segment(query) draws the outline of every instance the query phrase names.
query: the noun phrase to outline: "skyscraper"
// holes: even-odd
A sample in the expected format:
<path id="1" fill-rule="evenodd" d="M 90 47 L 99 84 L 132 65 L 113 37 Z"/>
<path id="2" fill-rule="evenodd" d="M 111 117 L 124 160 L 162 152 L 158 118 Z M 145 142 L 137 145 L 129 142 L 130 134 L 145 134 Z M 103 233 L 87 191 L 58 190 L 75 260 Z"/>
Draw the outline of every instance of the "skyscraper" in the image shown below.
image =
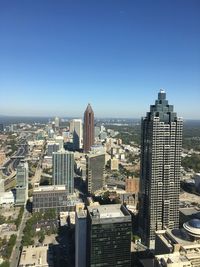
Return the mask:
<path id="1" fill-rule="evenodd" d="M 131 235 L 132 229 L 131 216 L 127 209 L 123 205 L 117 204 L 112 204 L 108 205 L 90 206 L 88 207 L 87 234 L 87 266 L 93 267 L 97 266 L 122 267 L 131 267 Z"/>
<path id="2" fill-rule="evenodd" d="M 72 119 L 74 120 L 70 121 L 70 131 L 73 135 L 73 146 L 74 150 L 78 150 L 82 148 L 82 140 L 83 136 L 82 125 L 82 120 L 80 119 Z"/>
<path id="3" fill-rule="evenodd" d="M 155 231 L 167 228 L 178 228 L 179 224 L 179 203 L 180 181 L 181 155 L 183 119 L 177 117 L 177 115 L 173 110 L 173 106 L 168 104 L 166 98 L 166 94 L 164 90 L 160 90 L 158 94 L 158 98 L 155 102 L 155 105 L 150 105 L 150 112 L 147 112 L 146 118 L 142 118 L 141 131 L 141 169 L 140 192 L 139 220 L 140 224 L 140 229 L 143 243 L 150 248 L 154 248 L 155 238 Z"/>
<path id="4" fill-rule="evenodd" d="M 84 116 L 84 124 L 83 141 L 83 148 L 85 153 L 88 153 L 90 150 L 92 145 L 94 145 L 94 113 L 90 104 L 89 103 L 85 111 Z"/>
<path id="5" fill-rule="evenodd" d="M 87 186 L 87 190 L 89 193 L 93 193 L 98 190 L 102 189 L 105 184 L 105 153 L 93 153 L 95 154 L 91 154 L 87 155 L 86 160 L 86 176 Z"/>
<path id="6" fill-rule="evenodd" d="M 25 205 L 28 198 L 28 163 L 26 162 L 22 162 L 17 166 L 16 181 L 16 204 L 19 205 Z"/>
<path id="7" fill-rule="evenodd" d="M 73 194 L 74 190 L 74 154 L 71 152 L 66 151 L 63 149 L 57 152 L 53 152 L 53 159 L 52 157 L 53 163 L 53 184 L 56 185 L 66 185 L 66 187 L 68 194 Z"/>

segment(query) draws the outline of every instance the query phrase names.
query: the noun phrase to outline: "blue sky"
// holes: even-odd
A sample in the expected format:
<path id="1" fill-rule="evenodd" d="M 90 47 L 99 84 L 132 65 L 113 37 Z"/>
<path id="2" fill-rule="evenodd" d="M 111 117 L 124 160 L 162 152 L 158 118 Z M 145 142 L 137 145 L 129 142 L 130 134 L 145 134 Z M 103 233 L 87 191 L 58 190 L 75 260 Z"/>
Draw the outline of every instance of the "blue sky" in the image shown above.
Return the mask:
<path id="1" fill-rule="evenodd" d="M 9 115 L 70 116 L 82 116 L 88 102 L 91 103 L 97 117 L 139 117 L 144 116 L 149 107 L 154 101 L 160 88 L 165 88 L 170 104 L 174 104 L 179 116 L 186 118 L 200 119 L 200 110 L 199 106 L 200 94 L 200 0 L 194 0 L 80 0 L 0 0 L 0 114 Z"/>

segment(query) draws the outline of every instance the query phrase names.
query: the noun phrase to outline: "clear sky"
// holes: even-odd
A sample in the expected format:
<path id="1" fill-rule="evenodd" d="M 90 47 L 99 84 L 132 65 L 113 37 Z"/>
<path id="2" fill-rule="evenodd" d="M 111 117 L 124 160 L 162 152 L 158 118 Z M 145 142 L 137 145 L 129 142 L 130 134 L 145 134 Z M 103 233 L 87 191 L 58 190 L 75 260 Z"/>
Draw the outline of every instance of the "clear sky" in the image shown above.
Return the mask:
<path id="1" fill-rule="evenodd" d="M 170 104 L 174 104 L 179 116 L 186 118 L 200 119 L 200 0 L 53 0 L 0 0 L 0 114 L 6 115 L 73 116 L 82 116 L 88 102 L 90 102 L 97 117 L 139 117 L 144 116 L 149 107 L 154 101 L 160 88 L 165 88 Z"/>

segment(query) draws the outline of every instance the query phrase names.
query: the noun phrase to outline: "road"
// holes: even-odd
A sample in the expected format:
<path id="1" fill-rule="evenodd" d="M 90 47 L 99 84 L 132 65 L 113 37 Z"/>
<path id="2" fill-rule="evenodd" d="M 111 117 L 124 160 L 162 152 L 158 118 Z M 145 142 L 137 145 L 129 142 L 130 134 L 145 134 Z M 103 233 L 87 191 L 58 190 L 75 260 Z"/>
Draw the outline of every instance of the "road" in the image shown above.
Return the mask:
<path id="1" fill-rule="evenodd" d="M 17 234 L 17 238 L 15 247 L 13 249 L 12 254 L 10 260 L 10 267 L 17 267 L 19 262 L 21 252 L 20 248 L 21 250 L 21 242 L 23 234 L 23 231 L 26 224 L 26 222 L 28 218 L 29 213 L 25 210 L 22 218 L 21 225 L 20 223 L 19 229 Z"/>
<path id="2" fill-rule="evenodd" d="M 15 158 L 17 159 L 11 159 L 6 162 L 3 167 L 2 171 L 5 176 L 10 176 L 14 170 L 16 170 L 17 167 L 21 159 L 19 158 Z M 22 143 L 24 142 L 25 144 L 20 145 L 20 147 L 19 147 L 17 152 L 12 156 L 16 157 L 21 157 L 19 156 L 25 157 L 28 152 L 28 147 L 26 143 L 25 142 L 25 141 L 24 139 Z"/>

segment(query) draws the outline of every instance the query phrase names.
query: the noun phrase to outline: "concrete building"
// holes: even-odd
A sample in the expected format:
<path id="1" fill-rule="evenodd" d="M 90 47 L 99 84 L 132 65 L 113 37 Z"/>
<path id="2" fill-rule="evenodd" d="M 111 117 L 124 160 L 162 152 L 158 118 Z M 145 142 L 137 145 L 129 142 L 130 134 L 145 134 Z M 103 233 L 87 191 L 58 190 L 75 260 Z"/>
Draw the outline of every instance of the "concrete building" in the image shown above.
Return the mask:
<path id="1" fill-rule="evenodd" d="M 138 194 L 139 192 L 139 180 L 140 182 L 139 178 L 132 177 L 128 177 L 127 179 L 126 177 L 125 186 L 125 190 L 127 193 Z"/>
<path id="2" fill-rule="evenodd" d="M 86 251 L 87 247 L 86 243 L 87 233 L 87 214 L 86 210 L 83 210 L 76 212 L 75 231 L 75 267 L 87 267 L 86 262 Z"/>
<path id="3" fill-rule="evenodd" d="M 119 169 L 119 160 L 116 158 L 111 158 L 110 161 L 110 170 L 114 171 L 114 170 L 118 171 Z"/>
<path id="4" fill-rule="evenodd" d="M 104 205 L 94 206 L 88 207 L 87 224 L 88 222 L 87 229 L 87 266 L 96 267 L 94 266 L 125 267 L 131 267 L 131 233 L 132 231 L 131 216 L 125 207 L 119 204 L 113 204 L 111 205 Z"/>
<path id="5" fill-rule="evenodd" d="M 28 163 L 26 162 L 19 162 L 21 163 L 17 166 L 16 181 L 16 205 L 26 205 L 26 203 L 28 199 L 28 180 L 29 174 Z"/>
<path id="6" fill-rule="evenodd" d="M 86 173 L 87 189 L 90 194 L 94 193 L 94 192 L 103 188 L 105 184 L 105 154 L 88 154 L 86 158 Z"/>
<path id="7" fill-rule="evenodd" d="M 10 192 L 0 192 L 0 205 L 4 205 L 9 204 L 13 205 L 15 203 L 15 199 L 14 195 L 12 191 L 8 191 Z"/>
<path id="8" fill-rule="evenodd" d="M 2 123 L 0 123 L 0 132 L 3 132 L 4 131 L 4 127 Z"/>
<path id="9" fill-rule="evenodd" d="M 84 116 L 84 123 L 83 140 L 83 149 L 85 153 L 88 153 L 90 150 L 92 145 L 94 145 L 94 113 L 90 104 L 89 103 L 85 111 Z"/>
<path id="10" fill-rule="evenodd" d="M 63 185 L 49 186 L 39 186 L 39 184 L 37 184 L 34 189 L 33 192 L 33 212 L 45 212 L 47 208 L 48 209 L 55 208 L 58 213 L 62 211 L 67 211 L 67 197 L 68 191 L 67 191 L 65 186 Z"/>
<path id="11" fill-rule="evenodd" d="M 56 185 L 65 185 L 67 190 L 68 194 L 73 194 L 74 190 L 74 154 L 75 153 L 66 151 L 63 149 L 57 152 L 53 152 L 52 163 L 53 161 L 53 184 Z"/>
<path id="12" fill-rule="evenodd" d="M 156 232 L 155 253 L 155 267 L 200 267 L 200 244 L 192 241 L 185 231 L 180 229 L 174 230 L 164 230 Z"/>
<path id="13" fill-rule="evenodd" d="M 63 149 L 64 145 L 64 140 L 63 136 L 56 136 L 55 139 L 55 143 L 58 143 L 59 145 L 59 150 Z"/>
<path id="14" fill-rule="evenodd" d="M 145 118 L 142 119 L 141 130 L 141 168 L 140 191 L 140 202 L 139 213 L 140 231 L 143 244 L 147 245 L 150 248 L 154 248 L 155 240 L 155 231 L 167 228 L 173 229 L 179 227 L 179 204 L 180 182 L 182 136 L 183 120 L 177 117 L 177 115 L 173 110 L 173 106 L 168 104 L 165 91 L 161 90 L 158 95 L 158 99 L 155 101 L 155 105 L 151 105 L 150 109 Z"/>
<path id="15" fill-rule="evenodd" d="M 54 266 L 53 261 L 53 255 L 50 250 L 48 245 L 45 245 L 41 246 L 29 246 L 23 247 L 19 264 L 19 267 L 25 267 L 29 266 L 40 267 L 52 267 Z"/>
<path id="16" fill-rule="evenodd" d="M 82 147 L 83 132 L 82 125 L 82 120 L 80 119 L 74 119 L 70 121 L 70 131 L 73 135 L 73 146 L 74 150 L 80 150 Z"/>

